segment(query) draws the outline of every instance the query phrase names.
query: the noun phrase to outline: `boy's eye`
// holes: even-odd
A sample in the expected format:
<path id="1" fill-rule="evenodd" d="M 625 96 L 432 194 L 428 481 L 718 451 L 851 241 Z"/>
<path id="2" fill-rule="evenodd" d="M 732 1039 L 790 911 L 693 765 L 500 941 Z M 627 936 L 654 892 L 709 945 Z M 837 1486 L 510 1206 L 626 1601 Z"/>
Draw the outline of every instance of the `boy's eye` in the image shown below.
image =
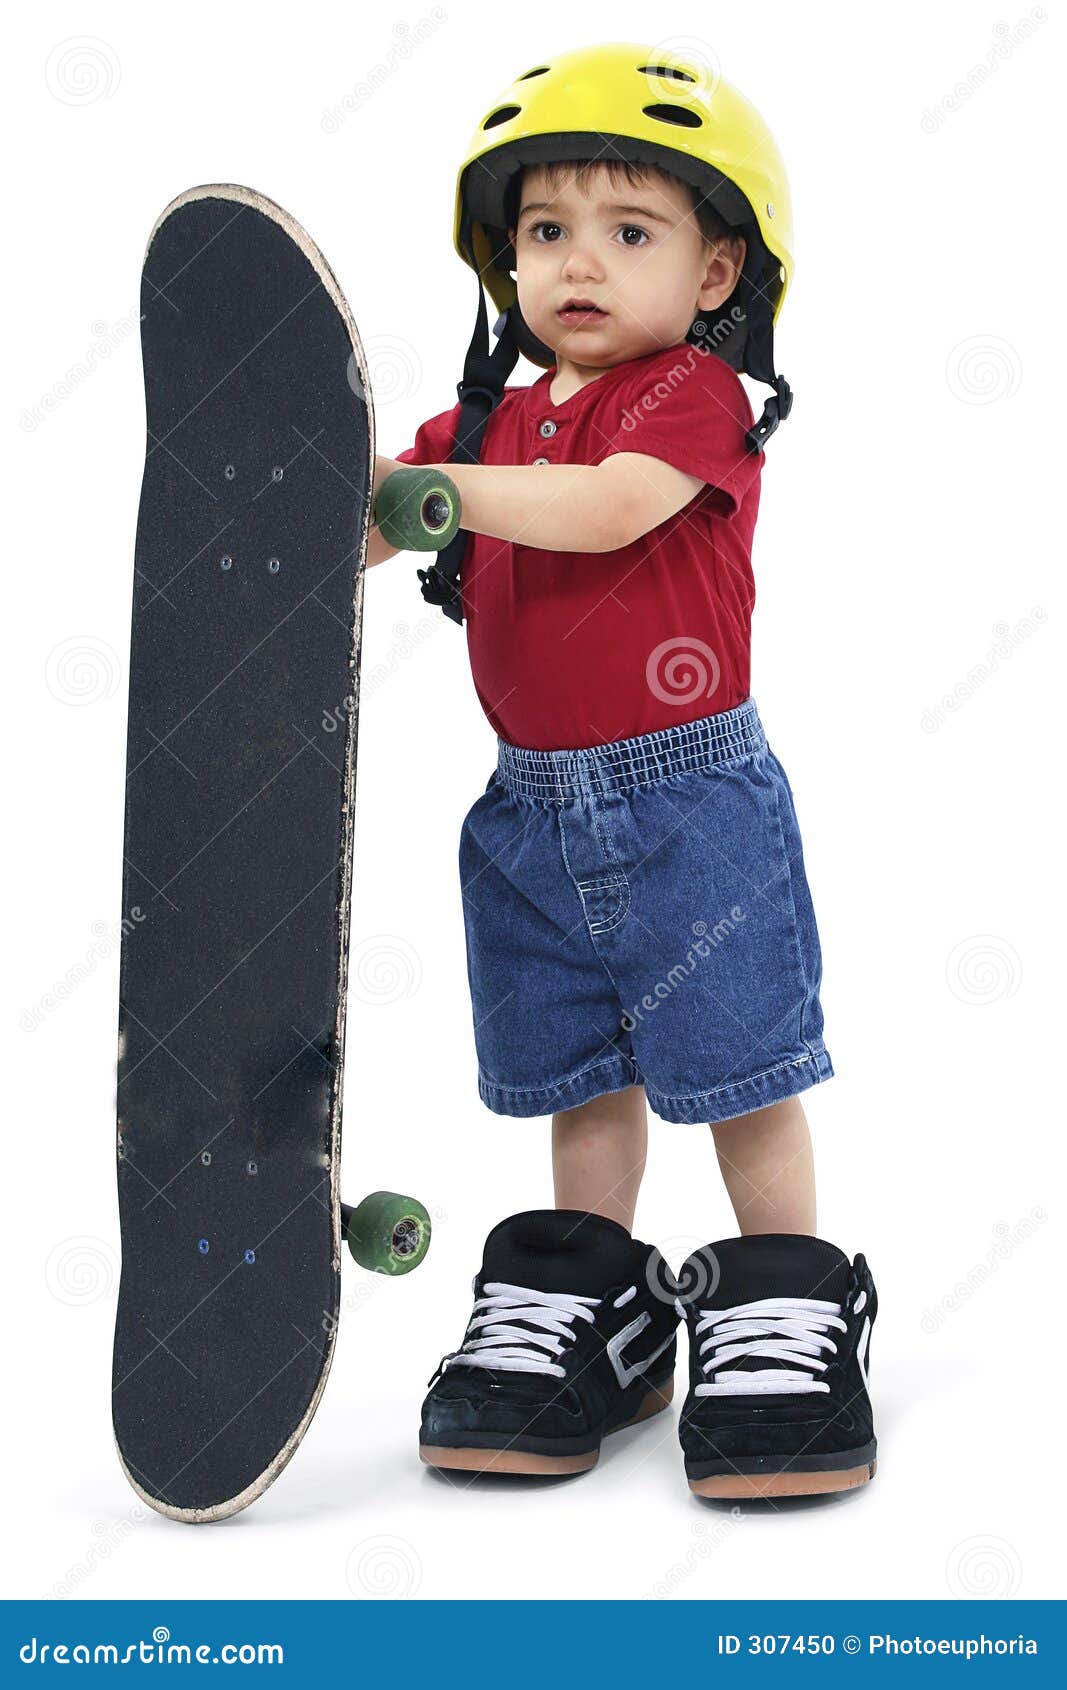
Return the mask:
<path id="1" fill-rule="evenodd" d="M 533 223 L 529 228 L 529 235 L 536 241 L 547 243 L 556 243 L 564 237 L 564 230 L 558 222 L 543 220 Z M 622 225 L 617 232 L 617 237 L 621 243 L 630 247 L 640 247 L 646 244 L 651 238 L 647 230 L 637 225 Z"/>

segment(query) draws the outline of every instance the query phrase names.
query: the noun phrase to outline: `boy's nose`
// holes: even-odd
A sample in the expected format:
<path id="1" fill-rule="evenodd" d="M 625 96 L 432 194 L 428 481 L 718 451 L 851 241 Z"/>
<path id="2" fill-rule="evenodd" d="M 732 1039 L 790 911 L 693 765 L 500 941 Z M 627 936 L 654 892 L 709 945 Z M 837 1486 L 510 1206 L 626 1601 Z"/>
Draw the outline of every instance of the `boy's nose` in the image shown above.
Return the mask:
<path id="1" fill-rule="evenodd" d="M 573 247 L 569 252 L 562 268 L 562 275 L 568 282 L 602 277 L 602 268 L 591 253 Z"/>

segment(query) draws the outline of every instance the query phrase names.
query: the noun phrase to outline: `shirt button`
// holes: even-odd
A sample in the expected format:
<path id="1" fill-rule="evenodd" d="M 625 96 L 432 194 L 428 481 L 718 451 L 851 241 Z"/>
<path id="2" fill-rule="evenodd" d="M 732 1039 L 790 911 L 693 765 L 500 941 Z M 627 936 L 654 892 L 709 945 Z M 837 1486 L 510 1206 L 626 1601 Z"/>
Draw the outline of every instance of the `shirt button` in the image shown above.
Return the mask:
<path id="1" fill-rule="evenodd" d="M 554 421 L 545 419 L 539 426 L 539 434 L 544 438 L 548 438 L 554 435 L 557 431 L 557 425 Z"/>
<path id="2" fill-rule="evenodd" d="M 546 457 L 541 456 L 537 458 L 533 461 L 535 465 L 544 465 L 549 464 L 550 460 Z"/>

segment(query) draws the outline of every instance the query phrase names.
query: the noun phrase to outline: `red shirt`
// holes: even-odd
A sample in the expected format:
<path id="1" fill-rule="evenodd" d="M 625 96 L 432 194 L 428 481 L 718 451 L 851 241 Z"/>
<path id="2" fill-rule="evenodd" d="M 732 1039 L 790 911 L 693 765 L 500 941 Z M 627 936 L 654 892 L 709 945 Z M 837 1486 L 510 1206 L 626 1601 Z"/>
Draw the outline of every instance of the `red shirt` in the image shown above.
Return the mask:
<path id="1" fill-rule="evenodd" d="M 527 387 L 508 387 L 486 430 L 481 461 L 486 464 L 579 463 L 593 465 L 618 452 L 649 454 L 707 483 L 683 509 L 633 543 L 608 553 L 554 552 L 474 534 L 463 562 L 461 586 L 472 674 L 480 702 L 495 732 L 514 745 L 538 749 L 576 749 L 634 736 L 733 708 L 749 694 L 751 613 L 755 594 L 749 554 L 758 505 L 762 455 L 748 452 L 743 435 L 754 419 L 741 380 L 721 359 L 688 345 L 677 345 L 609 369 L 556 406 L 549 396 L 554 369 Z M 419 464 L 448 462 L 458 417 L 458 405 L 424 423 L 398 461 Z"/>

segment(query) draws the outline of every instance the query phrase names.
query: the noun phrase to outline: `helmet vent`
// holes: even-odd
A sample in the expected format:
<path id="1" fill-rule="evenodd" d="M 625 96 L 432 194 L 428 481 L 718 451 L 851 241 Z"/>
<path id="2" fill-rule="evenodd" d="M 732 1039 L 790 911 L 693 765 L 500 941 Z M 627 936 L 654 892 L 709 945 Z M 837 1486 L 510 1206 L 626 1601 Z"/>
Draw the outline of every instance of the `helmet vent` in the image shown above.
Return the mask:
<path id="1" fill-rule="evenodd" d="M 690 83 L 696 83 L 696 77 L 676 66 L 654 66 L 646 65 L 638 67 L 639 73 L 662 79 L 675 80 Z"/>
<path id="2" fill-rule="evenodd" d="M 676 126 L 693 128 L 700 127 L 703 121 L 699 114 L 682 107 L 668 104 L 660 104 L 643 107 L 644 114 L 653 119 Z"/>
<path id="3" fill-rule="evenodd" d="M 482 125 L 482 130 L 488 130 L 509 121 L 520 113 L 521 107 L 514 105 L 508 105 L 497 109 L 486 118 Z"/>
<path id="4" fill-rule="evenodd" d="M 539 76 L 546 73 L 550 67 L 548 66 L 541 66 L 524 73 L 518 80 L 527 80 L 531 78 Z"/>

